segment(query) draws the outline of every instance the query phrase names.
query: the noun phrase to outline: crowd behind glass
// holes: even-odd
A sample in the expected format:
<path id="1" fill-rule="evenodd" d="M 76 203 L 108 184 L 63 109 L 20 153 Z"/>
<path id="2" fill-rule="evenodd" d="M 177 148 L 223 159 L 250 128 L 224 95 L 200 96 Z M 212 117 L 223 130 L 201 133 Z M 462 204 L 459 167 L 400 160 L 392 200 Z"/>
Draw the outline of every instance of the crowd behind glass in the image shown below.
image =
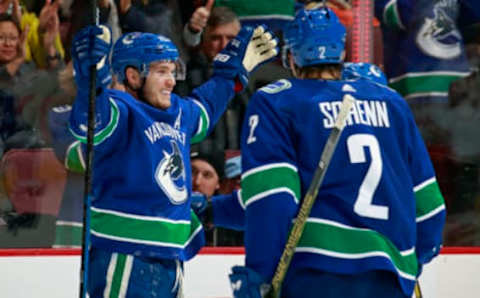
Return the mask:
<path id="1" fill-rule="evenodd" d="M 51 247 L 81 247 L 81 234 L 84 160 L 75 165 L 66 161 L 75 140 L 68 131 L 68 114 L 75 95 L 69 46 L 75 31 L 87 24 L 88 1 L 68 0 L 42 1 L 0 0 L 0 248 Z M 409 103 L 433 161 L 439 183 L 447 204 L 447 220 L 444 236 L 444 246 L 480 246 L 480 143 L 476 143 L 480 121 L 480 77 L 477 72 L 480 61 L 480 12 L 470 11 L 460 1 L 438 1 L 429 5 L 417 5 L 406 19 L 400 12 L 390 18 L 377 16 L 372 25 L 374 40 L 374 62 L 385 70 L 390 86 L 402 94 Z M 233 4 L 229 1 L 215 1 L 130 0 L 98 0 L 99 20 L 111 28 L 114 41 L 123 33 L 134 31 L 152 32 L 170 37 L 178 47 L 187 70 L 186 80 L 177 82 L 176 93 L 185 95 L 208 79 L 212 73 L 211 64 L 213 58 L 240 29 L 241 25 L 257 20 L 266 21 L 277 33 L 302 1 L 284 0 L 268 1 L 246 12 L 250 0 L 244 0 L 245 6 Z M 266 84 L 289 75 L 278 57 L 255 74 L 246 90 L 236 95 L 210 137 L 191 150 L 201 153 L 208 167 L 193 166 L 195 159 L 192 154 L 193 183 L 194 190 L 208 195 L 227 194 L 238 188 L 241 171 L 239 137 L 243 114 L 253 91 Z M 213 228 L 205 221 L 208 246 L 239 246 L 243 244 L 242 232 Z M 336 10 L 348 29 L 348 46 L 352 36 L 352 8 L 349 1 L 332 0 L 327 3 Z"/>

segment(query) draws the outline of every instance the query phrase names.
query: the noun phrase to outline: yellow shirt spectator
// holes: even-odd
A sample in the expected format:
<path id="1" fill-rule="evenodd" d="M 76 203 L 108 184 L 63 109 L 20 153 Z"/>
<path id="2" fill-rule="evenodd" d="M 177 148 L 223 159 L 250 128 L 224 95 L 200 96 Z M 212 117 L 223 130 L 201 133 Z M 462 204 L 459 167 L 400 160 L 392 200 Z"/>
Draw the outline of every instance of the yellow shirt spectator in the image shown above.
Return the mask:
<path id="1" fill-rule="evenodd" d="M 23 11 L 21 20 L 21 24 L 22 30 L 27 26 L 29 27 L 29 32 L 27 38 L 26 57 L 26 61 L 34 61 L 38 68 L 47 68 L 48 65 L 47 60 L 47 54 L 46 50 L 43 45 L 42 40 L 42 34 L 39 29 L 39 19 L 34 13 Z M 65 55 L 64 49 L 59 34 L 57 34 L 55 38 L 55 48 L 61 59 L 63 59 Z"/>

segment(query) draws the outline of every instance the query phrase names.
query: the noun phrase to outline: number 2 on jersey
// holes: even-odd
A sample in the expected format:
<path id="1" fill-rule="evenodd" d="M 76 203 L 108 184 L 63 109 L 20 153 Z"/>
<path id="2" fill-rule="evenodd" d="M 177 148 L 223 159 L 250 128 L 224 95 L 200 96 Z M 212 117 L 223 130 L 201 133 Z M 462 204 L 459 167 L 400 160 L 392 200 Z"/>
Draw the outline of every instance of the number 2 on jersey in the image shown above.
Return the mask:
<path id="1" fill-rule="evenodd" d="M 248 121 L 250 128 L 249 134 L 246 143 L 249 144 L 250 144 L 256 141 L 256 137 L 254 135 L 254 131 L 258 124 L 259 120 L 259 118 L 257 114 L 253 114 L 255 115 L 250 116 Z"/>
<path id="2" fill-rule="evenodd" d="M 347 145 L 350 161 L 352 163 L 366 163 L 365 147 L 368 147 L 371 157 L 370 165 L 364 178 L 360 186 L 358 194 L 354 206 L 354 212 L 361 216 L 384 220 L 388 220 L 388 207 L 384 206 L 376 205 L 372 203 L 373 197 L 381 178 L 383 165 L 378 142 L 375 136 L 367 134 L 353 134 L 347 140 Z"/>

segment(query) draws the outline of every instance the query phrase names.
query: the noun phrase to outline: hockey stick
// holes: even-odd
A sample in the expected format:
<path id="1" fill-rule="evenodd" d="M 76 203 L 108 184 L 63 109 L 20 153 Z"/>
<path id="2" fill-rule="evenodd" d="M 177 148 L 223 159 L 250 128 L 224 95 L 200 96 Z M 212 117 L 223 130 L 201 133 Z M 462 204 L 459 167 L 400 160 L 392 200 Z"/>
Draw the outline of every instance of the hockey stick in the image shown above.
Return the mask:
<path id="1" fill-rule="evenodd" d="M 417 298 L 423 298 L 422 292 L 420 286 L 418 279 L 415 284 L 414 290 L 415 296 Z"/>
<path id="2" fill-rule="evenodd" d="M 327 140 L 320 159 L 319 163 L 307 192 L 301 205 L 299 212 L 289 236 L 274 275 L 271 287 L 267 297 L 274 298 L 279 297 L 281 286 L 289 266 L 299 240 L 303 232 L 306 222 L 317 196 L 320 187 L 322 183 L 335 149 L 344 127 L 346 119 L 353 104 L 355 99 L 350 94 L 346 94 L 343 98 L 338 116 L 334 126 Z"/>
<path id="3" fill-rule="evenodd" d="M 88 291 L 88 272 L 90 237 L 90 215 L 91 195 L 93 152 L 94 127 L 95 119 L 96 82 L 96 65 L 92 65 L 90 68 L 90 79 L 88 117 L 88 123 L 86 153 L 86 167 L 84 181 L 83 221 L 82 234 L 82 252 L 81 261 L 80 284 L 80 298 L 85 298 Z M 97 0 L 90 0 L 90 8 L 91 18 L 90 23 L 98 26 L 98 19 Z"/>

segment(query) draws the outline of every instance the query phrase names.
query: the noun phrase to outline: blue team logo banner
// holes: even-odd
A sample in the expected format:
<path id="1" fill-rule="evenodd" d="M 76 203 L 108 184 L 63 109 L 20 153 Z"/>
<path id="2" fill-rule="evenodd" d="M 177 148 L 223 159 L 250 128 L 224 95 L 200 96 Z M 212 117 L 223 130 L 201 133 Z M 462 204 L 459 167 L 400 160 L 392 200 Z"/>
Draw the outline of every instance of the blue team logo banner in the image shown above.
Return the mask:
<path id="1" fill-rule="evenodd" d="M 462 37 L 457 28 L 455 21 L 458 14 L 458 4 L 456 0 L 442 0 L 435 4 L 433 8 L 433 16 L 425 18 L 416 36 L 416 42 L 419 48 L 427 55 L 440 59 L 452 59 L 458 57 L 462 52 Z"/>
<path id="2" fill-rule="evenodd" d="M 158 165 L 155 174 L 155 178 L 158 184 L 173 204 L 182 204 L 188 199 L 188 193 L 186 185 L 186 175 L 182 155 L 177 143 L 173 140 L 170 141 L 171 147 L 171 152 L 163 151 L 164 157 Z"/>

